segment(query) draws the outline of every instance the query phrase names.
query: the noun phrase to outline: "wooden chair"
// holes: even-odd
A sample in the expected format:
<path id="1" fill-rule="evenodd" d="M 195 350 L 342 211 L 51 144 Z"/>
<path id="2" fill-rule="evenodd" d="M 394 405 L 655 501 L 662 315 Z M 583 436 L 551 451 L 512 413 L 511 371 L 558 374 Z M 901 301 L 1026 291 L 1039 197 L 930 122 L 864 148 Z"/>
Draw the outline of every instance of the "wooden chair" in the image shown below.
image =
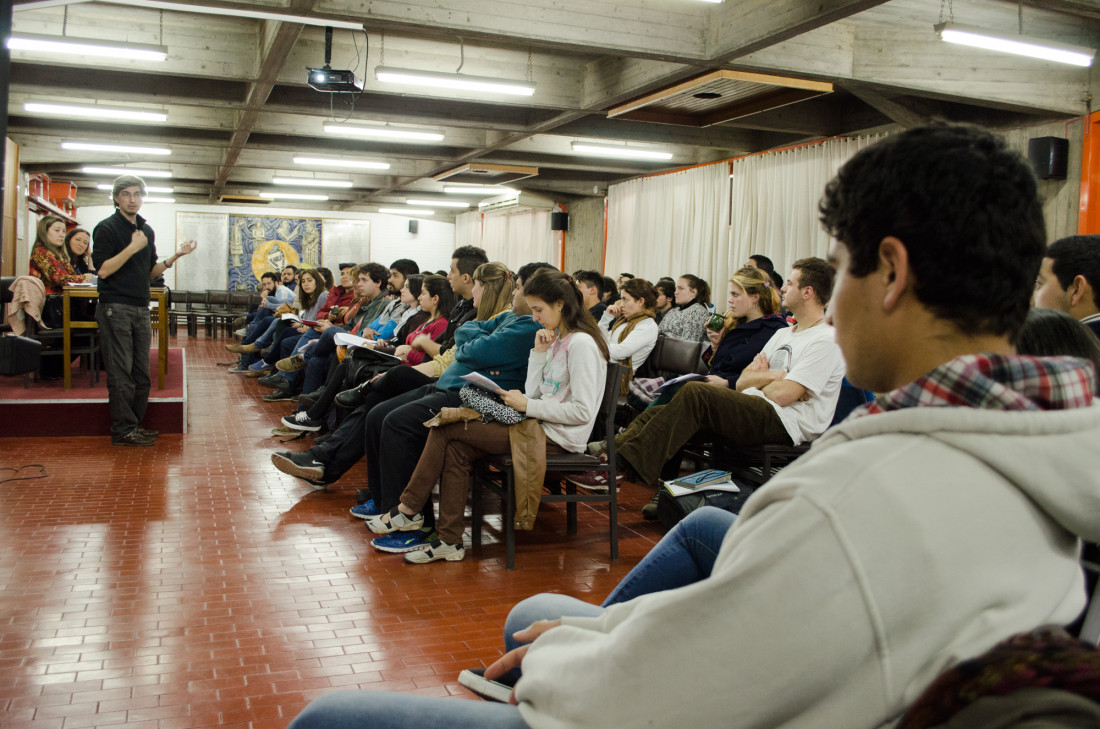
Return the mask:
<path id="1" fill-rule="evenodd" d="M 577 534 L 577 503 L 582 502 L 607 503 L 609 508 L 610 552 L 612 562 L 618 559 L 617 489 L 613 486 L 618 468 L 613 437 L 608 440 L 607 464 L 601 464 L 598 457 L 585 454 L 547 455 L 547 472 L 601 471 L 607 473 L 610 488 L 606 494 L 578 492 L 575 484 L 566 482 L 563 493 L 543 493 L 541 502 L 565 502 L 567 506 L 567 528 L 570 535 Z M 515 513 L 515 488 L 511 454 L 501 454 L 483 459 L 476 464 L 472 492 L 472 542 L 480 546 L 484 506 L 482 488 L 489 489 L 501 498 L 501 510 L 506 548 L 506 566 L 508 570 L 514 569 L 515 545 L 514 517 Z M 624 370 L 621 365 L 612 363 L 607 366 L 604 394 L 597 414 L 597 423 L 602 422 L 608 433 L 614 433 L 614 421 L 618 403 L 619 384 Z"/>

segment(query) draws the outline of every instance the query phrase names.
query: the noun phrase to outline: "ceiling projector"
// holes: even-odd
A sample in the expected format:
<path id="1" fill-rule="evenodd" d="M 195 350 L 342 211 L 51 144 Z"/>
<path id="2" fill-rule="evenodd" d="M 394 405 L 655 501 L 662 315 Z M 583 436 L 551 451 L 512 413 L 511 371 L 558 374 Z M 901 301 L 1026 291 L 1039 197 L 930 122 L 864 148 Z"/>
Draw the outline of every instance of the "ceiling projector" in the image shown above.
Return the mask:
<path id="1" fill-rule="evenodd" d="M 327 65 L 321 68 L 308 68 L 308 84 L 317 91 L 339 93 L 356 93 L 363 90 L 363 82 L 355 77 L 352 70 L 336 70 Z"/>

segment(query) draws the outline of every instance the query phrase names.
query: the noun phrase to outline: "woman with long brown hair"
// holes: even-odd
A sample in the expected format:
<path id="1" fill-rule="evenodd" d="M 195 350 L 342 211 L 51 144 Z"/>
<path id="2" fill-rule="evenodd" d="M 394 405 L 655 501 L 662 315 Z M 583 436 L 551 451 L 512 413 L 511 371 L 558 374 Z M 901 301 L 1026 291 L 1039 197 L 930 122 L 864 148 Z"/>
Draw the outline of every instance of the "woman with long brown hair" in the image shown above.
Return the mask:
<path id="1" fill-rule="evenodd" d="M 29 266 L 29 275 L 42 279 L 47 294 L 61 294 L 65 284 L 90 282 L 93 278 L 92 274 L 82 275 L 74 269 L 65 246 L 66 224 L 60 216 L 47 215 L 38 222 L 36 232 L 36 240 L 31 252 Z"/>
<path id="2" fill-rule="evenodd" d="M 510 390 L 499 396 L 504 405 L 537 420 L 546 441 L 540 470 L 545 471 L 545 453 L 583 452 L 594 424 L 604 388 L 608 352 L 606 344 L 570 276 L 550 269 L 540 269 L 524 285 L 523 294 L 533 320 L 540 324 L 529 359 L 525 391 Z M 434 484 L 439 481 L 440 495 L 437 528 L 438 538 L 424 549 L 406 553 L 406 563 L 425 563 L 439 560 L 456 561 L 463 560 L 464 509 L 472 479 L 472 463 L 488 454 L 510 452 L 510 428 L 498 422 L 475 421 L 433 428 L 417 466 L 396 507 L 388 513 L 367 520 L 368 527 L 377 534 L 419 530 L 425 521 L 421 511 L 428 505 Z"/>

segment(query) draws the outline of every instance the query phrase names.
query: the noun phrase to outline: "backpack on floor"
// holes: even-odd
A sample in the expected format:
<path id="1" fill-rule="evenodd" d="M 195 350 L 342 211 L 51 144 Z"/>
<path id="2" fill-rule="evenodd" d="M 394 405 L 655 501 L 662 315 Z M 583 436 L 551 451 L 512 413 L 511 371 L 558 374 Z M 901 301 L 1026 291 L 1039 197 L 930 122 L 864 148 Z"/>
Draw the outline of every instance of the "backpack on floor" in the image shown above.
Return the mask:
<path id="1" fill-rule="evenodd" d="M 713 506 L 737 514 L 757 487 L 735 479 L 741 490 L 737 492 L 700 490 L 678 496 L 674 496 L 662 486 L 658 494 L 657 511 L 658 519 L 666 530 L 669 530 L 690 513 L 703 506 Z"/>

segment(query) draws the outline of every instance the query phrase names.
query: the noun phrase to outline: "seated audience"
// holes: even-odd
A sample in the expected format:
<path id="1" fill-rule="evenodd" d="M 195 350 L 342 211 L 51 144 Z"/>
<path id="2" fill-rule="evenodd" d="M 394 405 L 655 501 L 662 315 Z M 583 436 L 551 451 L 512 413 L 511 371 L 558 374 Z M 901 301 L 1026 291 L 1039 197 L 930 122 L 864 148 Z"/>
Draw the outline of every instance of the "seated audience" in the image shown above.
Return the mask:
<path id="1" fill-rule="evenodd" d="M 434 342 L 448 327 L 448 320 L 446 315 L 455 305 L 455 296 L 446 277 L 433 274 L 424 279 L 422 288 L 417 297 L 419 308 L 427 314 L 427 318 L 413 331 L 405 337 L 392 353 L 409 364 L 414 365 L 422 363 L 427 355 L 422 351 L 413 348 L 412 342 L 422 335 L 427 336 Z"/>
<path id="2" fill-rule="evenodd" d="M 309 341 L 301 338 L 312 331 L 314 326 L 304 322 L 317 322 L 319 312 L 327 300 L 328 293 L 322 273 L 316 269 L 299 269 L 298 277 L 297 297 L 292 307 L 297 310 L 296 315 L 301 321 L 274 319 L 266 332 L 253 341 L 251 345 L 241 346 L 240 351 L 246 355 L 269 345 L 276 351 L 296 348 L 299 342 Z M 271 363 L 265 359 L 259 359 L 249 367 L 248 377 L 262 377 L 272 372 Z"/>
<path id="3" fill-rule="evenodd" d="M 1096 511 L 1100 409 L 1093 405 L 1092 369 L 1072 360 L 1019 357 L 1012 352 L 1043 252 L 1045 229 L 1034 177 L 1027 162 L 992 134 L 972 127 L 940 124 L 901 132 L 856 153 L 827 187 L 821 210 L 839 272 L 830 312 L 853 386 L 886 394 L 852 414 L 750 497 L 738 516 L 706 507 L 693 512 L 661 540 L 599 607 L 558 593 L 532 597 L 514 608 L 505 627 L 506 654 L 483 671 L 486 678 L 514 682 L 513 705 L 371 691 L 335 692 L 315 700 L 290 724 L 290 729 L 348 727 L 383 717 L 387 728 L 680 727 L 892 727 L 936 677 L 1021 632 L 1072 622 L 1086 602 L 1079 556 L 1081 540 L 1100 540 Z"/>
<path id="4" fill-rule="evenodd" d="M 388 293 L 394 297 L 398 297 L 408 276 L 421 273 L 418 265 L 414 260 L 402 258 L 394 261 L 390 267 L 390 275 L 388 279 Z"/>
<path id="5" fill-rule="evenodd" d="M 1100 235 L 1080 235 L 1057 240 L 1048 246 L 1036 281 L 1033 301 L 1035 306 L 1060 310 L 1072 315 L 1100 336 Z"/>
<path id="6" fill-rule="evenodd" d="M 696 434 L 705 430 L 739 447 L 766 444 L 796 445 L 817 438 L 832 421 L 846 368 L 830 327 L 825 321 L 825 309 L 832 291 L 834 272 L 823 259 L 809 258 L 797 261 L 783 290 L 783 305 L 799 319 L 794 327 L 778 329 L 740 375 L 732 388 L 691 381 L 678 391 L 667 405 L 649 408 L 636 418 L 616 440 L 617 453 L 622 465 L 632 469 L 642 483 L 656 485 L 667 461 L 677 466 L 679 450 Z M 642 511 L 645 518 L 656 518 L 656 497 Z M 600 453 L 607 444 L 593 443 L 591 450 Z"/>
<path id="7" fill-rule="evenodd" d="M 674 304 L 670 310 L 666 312 L 659 325 L 660 333 L 673 338 L 691 341 L 705 341 L 707 337 L 705 328 L 711 314 L 710 307 L 710 292 L 707 282 L 691 274 L 685 274 L 676 281 Z"/>
<path id="8" fill-rule="evenodd" d="M 96 273 L 91 258 L 90 234 L 82 228 L 74 228 L 65 235 L 65 249 L 68 253 L 70 262 L 74 270 L 80 275 Z"/>
<path id="9" fill-rule="evenodd" d="M 761 254 L 755 254 L 749 257 L 745 265 L 763 270 L 767 273 L 777 288 L 781 288 L 784 282 L 782 277 L 776 271 L 773 263 L 771 259 Z"/>
<path id="10" fill-rule="evenodd" d="M 66 226 L 63 219 L 54 215 L 46 215 L 38 222 L 36 232 L 36 241 L 31 251 L 29 265 L 29 275 L 37 277 L 43 282 L 47 294 L 61 294 L 66 284 L 90 282 L 93 278 L 92 273 L 81 274 L 76 271 L 70 261 L 70 256 L 65 247 Z"/>
<path id="11" fill-rule="evenodd" d="M 656 302 L 656 291 L 648 281 L 631 277 L 626 280 L 620 292 L 619 301 L 607 307 L 599 322 L 598 328 L 608 348 L 610 360 L 626 366 L 621 393 L 625 395 L 630 381 L 637 370 L 641 368 L 655 347 L 659 331 L 652 311 Z"/>
<path id="12" fill-rule="evenodd" d="M 577 288 L 567 274 L 541 270 L 525 282 L 523 292 L 533 320 L 543 327 L 537 331 L 527 365 L 525 392 L 510 390 L 500 397 L 504 404 L 537 420 L 546 443 L 535 454 L 538 464 L 528 464 L 528 476 L 541 487 L 547 453 L 583 452 L 602 396 L 608 354 L 603 337 L 586 311 Z M 459 561 L 465 556 L 462 540 L 464 516 L 474 462 L 488 454 L 510 452 L 510 428 L 498 422 L 473 421 L 432 428 L 417 464 L 397 506 L 385 514 L 366 522 L 374 533 L 421 531 L 426 523 L 421 511 L 429 508 L 433 486 L 440 483 L 438 539 L 404 555 L 405 562 L 417 564 L 440 560 Z"/>
<path id="13" fill-rule="evenodd" d="M 573 278 L 581 294 L 585 307 L 597 322 L 600 319 L 607 305 L 603 300 L 603 278 L 598 272 L 582 270 L 574 273 Z"/>
<path id="14" fill-rule="evenodd" d="M 602 276 L 602 284 L 601 288 L 602 292 L 601 298 L 604 304 L 610 305 L 618 301 L 619 294 L 615 279 L 608 276 Z M 598 321 L 599 317 L 593 317 Z"/>

